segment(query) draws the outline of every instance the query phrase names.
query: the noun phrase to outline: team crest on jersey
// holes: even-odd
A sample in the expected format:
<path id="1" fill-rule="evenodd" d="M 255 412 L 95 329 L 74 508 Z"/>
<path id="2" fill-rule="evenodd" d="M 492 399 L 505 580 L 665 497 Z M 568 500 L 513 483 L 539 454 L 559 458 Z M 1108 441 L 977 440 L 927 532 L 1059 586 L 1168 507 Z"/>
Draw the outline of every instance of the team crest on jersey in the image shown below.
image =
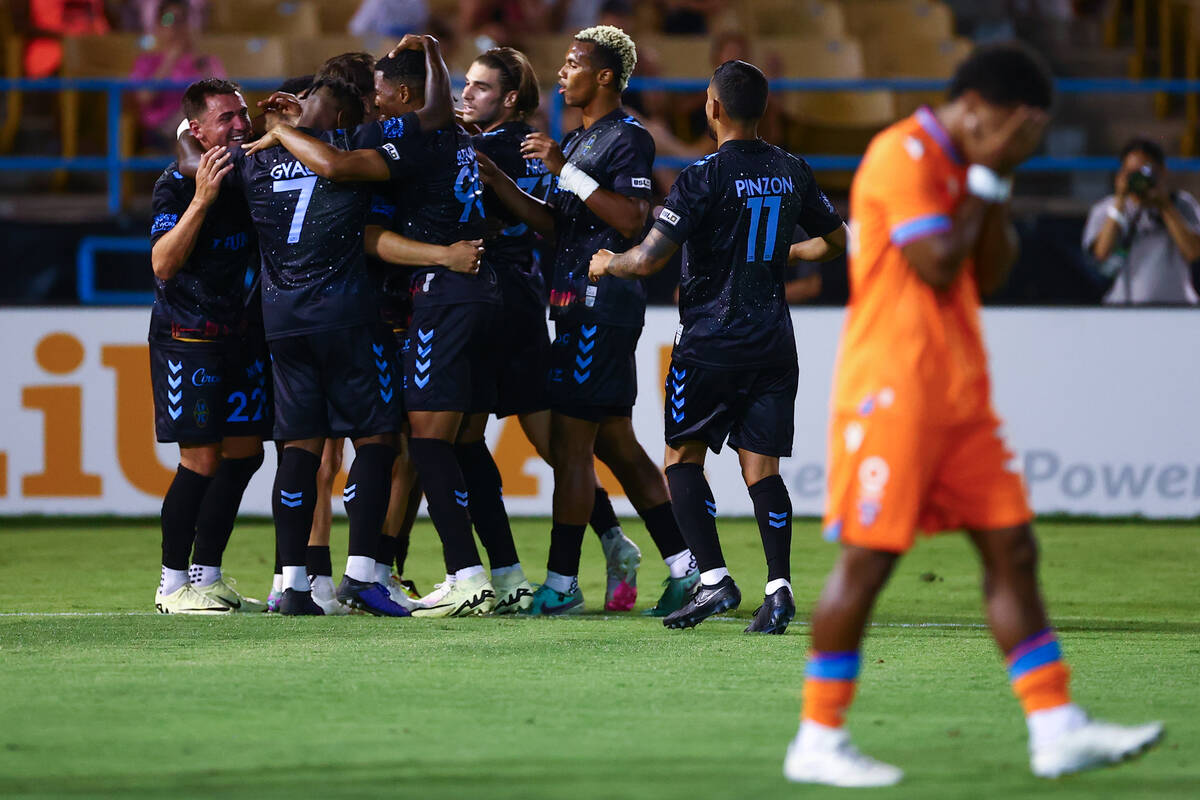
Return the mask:
<path id="1" fill-rule="evenodd" d="M 196 401 L 193 411 L 193 416 L 197 426 L 201 428 L 206 427 L 209 420 L 210 413 L 207 401 L 202 398 Z"/>
<path id="2" fill-rule="evenodd" d="M 584 154 L 588 153 L 594 144 L 597 138 L 596 134 L 592 134 L 584 143 L 581 148 L 581 153 Z"/>
<path id="3" fill-rule="evenodd" d="M 662 208 L 658 218 L 674 226 L 679 223 L 680 219 L 678 215 L 666 208 Z"/>
<path id="4" fill-rule="evenodd" d="M 391 117 L 382 121 L 382 131 L 385 138 L 390 138 L 394 139 L 399 138 L 403 135 L 404 129 L 404 122 L 402 118 L 398 117 Z"/>

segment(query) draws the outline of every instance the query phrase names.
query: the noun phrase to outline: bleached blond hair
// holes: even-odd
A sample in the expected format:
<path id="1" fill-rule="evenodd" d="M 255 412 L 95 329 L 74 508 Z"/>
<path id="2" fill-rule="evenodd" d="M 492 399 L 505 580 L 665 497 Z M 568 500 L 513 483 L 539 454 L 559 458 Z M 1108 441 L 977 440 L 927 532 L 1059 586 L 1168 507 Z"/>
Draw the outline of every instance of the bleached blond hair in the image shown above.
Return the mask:
<path id="1" fill-rule="evenodd" d="M 631 37 L 620 28 L 609 25 L 597 25 L 580 30 L 574 37 L 576 41 L 589 42 L 611 52 L 621 64 L 617 78 L 620 92 L 625 90 L 637 62 L 636 46 Z"/>

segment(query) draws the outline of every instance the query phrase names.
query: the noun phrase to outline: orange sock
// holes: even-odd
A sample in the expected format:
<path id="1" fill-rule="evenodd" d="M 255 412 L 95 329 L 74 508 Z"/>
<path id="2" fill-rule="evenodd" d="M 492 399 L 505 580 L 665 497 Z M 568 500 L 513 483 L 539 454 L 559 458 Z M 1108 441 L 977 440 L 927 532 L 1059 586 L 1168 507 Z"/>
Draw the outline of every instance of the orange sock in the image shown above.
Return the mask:
<path id="1" fill-rule="evenodd" d="M 1069 683 L 1070 670 L 1062 659 L 1060 647 L 1052 630 L 1047 629 L 1026 639 L 1009 653 L 1008 658 L 1010 679 L 1014 692 L 1019 699 L 1026 714 L 1070 704 Z"/>
<path id="2" fill-rule="evenodd" d="M 854 695 L 860 662 L 859 653 L 855 651 L 828 653 L 814 651 L 810 654 L 803 691 L 802 719 L 812 721 L 828 727 L 841 727 Z"/>

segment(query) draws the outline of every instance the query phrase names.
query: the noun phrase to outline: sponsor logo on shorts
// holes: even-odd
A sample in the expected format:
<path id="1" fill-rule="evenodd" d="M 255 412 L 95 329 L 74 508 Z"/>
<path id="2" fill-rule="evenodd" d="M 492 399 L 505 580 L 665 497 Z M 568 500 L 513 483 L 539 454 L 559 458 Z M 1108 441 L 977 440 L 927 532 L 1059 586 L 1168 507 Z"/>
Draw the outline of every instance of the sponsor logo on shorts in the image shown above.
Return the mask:
<path id="1" fill-rule="evenodd" d="M 199 368 L 193 372 L 191 379 L 193 386 L 199 387 L 205 385 L 217 384 L 222 382 L 222 377 L 219 375 L 208 374 L 204 368 Z"/>
<path id="2" fill-rule="evenodd" d="M 669 209 L 663 208 L 659 215 L 659 219 L 660 219 L 672 225 L 677 225 L 680 220 L 680 217 Z"/>

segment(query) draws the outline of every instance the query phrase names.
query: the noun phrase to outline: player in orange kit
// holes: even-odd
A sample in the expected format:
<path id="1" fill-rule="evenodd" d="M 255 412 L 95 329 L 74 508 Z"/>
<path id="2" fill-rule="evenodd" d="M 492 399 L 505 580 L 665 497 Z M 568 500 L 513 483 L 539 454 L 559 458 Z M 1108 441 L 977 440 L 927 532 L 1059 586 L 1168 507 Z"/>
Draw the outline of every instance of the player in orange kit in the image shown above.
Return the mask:
<path id="1" fill-rule="evenodd" d="M 1013 169 L 1034 151 L 1045 127 L 1052 98 L 1051 78 L 1037 57 L 1016 44 L 979 47 L 954 73 L 947 102 L 935 111 L 925 107 L 879 134 L 868 148 L 851 188 L 850 302 L 834 381 L 826 536 L 843 547 L 814 612 L 800 728 L 787 753 L 783 771 L 788 780 L 846 786 L 882 786 L 899 782 L 902 771 L 858 753 L 842 726 L 859 671 L 861 640 L 874 602 L 900 556 L 913 545 L 916 530 L 966 529 L 983 563 L 986 610 L 991 631 L 1006 657 L 1012 686 L 1027 715 L 1033 773 L 1051 778 L 1128 758 L 1152 746 L 1162 735 L 1161 723 L 1127 727 L 1094 721 L 1069 699 L 1068 670 L 1045 612 L 1037 580 L 1037 551 L 1022 479 L 1005 465 L 1009 458 L 992 405 L 979 313 L 979 296 L 1001 285 L 1018 252 L 1009 217 Z"/>

